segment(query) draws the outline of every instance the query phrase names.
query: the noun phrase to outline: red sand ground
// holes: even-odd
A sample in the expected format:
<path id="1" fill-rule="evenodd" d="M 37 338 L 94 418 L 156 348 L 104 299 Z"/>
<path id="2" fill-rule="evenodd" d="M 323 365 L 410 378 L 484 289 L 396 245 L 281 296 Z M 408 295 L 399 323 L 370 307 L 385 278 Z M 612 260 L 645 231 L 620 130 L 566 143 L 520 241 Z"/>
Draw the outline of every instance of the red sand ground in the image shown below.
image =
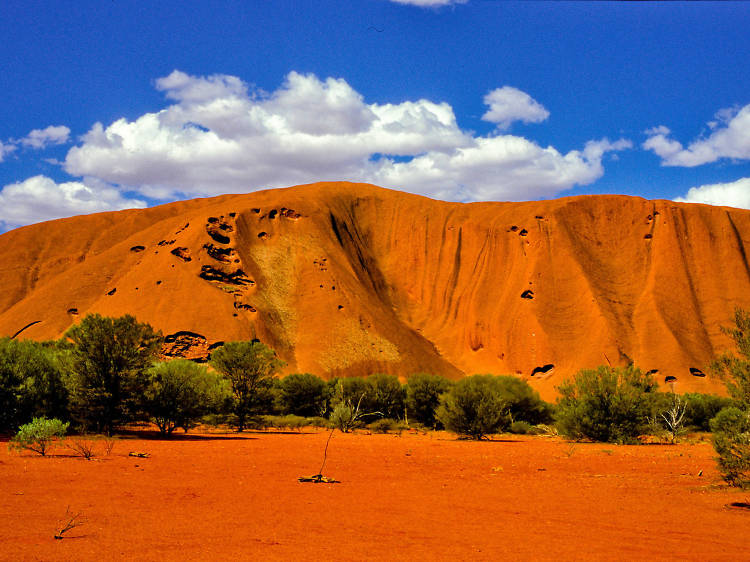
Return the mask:
<path id="1" fill-rule="evenodd" d="M 710 444 L 619 446 L 604 444 L 572 444 L 556 438 L 511 437 L 485 442 L 457 441 L 451 434 L 357 435 L 334 433 L 324 474 L 341 480 L 340 484 L 300 484 L 296 477 L 317 472 L 328 433 L 315 430 L 308 433 L 197 434 L 169 441 L 137 438 L 118 440 L 111 456 L 89 461 L 67 455 L 67 449 L 57 449 L 50 458 L 0 449 L 0 558 L 4 560 L 228 560 L 375 560 L 624 559 L 747 560 L 750 534 L 750 511 L 725 507 L 730 503 L 750 500 L 748 494 L 721 487 Z M 69 506 L 89 519 L 62 541 L 52 539 L 56 523 Z M 149 459 L 127 457 L 129 451 L 149 451 Z"/>

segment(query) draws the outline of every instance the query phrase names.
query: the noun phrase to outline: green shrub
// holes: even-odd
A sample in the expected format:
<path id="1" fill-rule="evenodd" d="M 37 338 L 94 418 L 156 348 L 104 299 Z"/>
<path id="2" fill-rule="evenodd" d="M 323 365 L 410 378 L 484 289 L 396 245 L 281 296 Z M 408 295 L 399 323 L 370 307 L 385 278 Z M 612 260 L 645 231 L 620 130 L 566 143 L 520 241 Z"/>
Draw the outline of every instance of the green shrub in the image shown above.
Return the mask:
<path id="1" fill-rule="evenodd" d="M 334 408 L 330 416 L 330 422 L 333 427 L 338 429 L 345 433 L 349 432 L 359 424 L 358 411 L 349 403 L 339 402 Z"/>
<path id="2" fill-rule="evenodd" d="M 574 377 L 557 387 L 560 396 L 558 400 L 556 414 L 558 427 L 561 433 L 574 439 L 587 438 L 597 441 L 625 443 L 634 442 L 637 437 L 648 430 L 657 384 L 653 377 L 642 373 L 639 369 L 631 365 L 623 368 L 616 368 L 601 366 L 594 370 L 581 370 Z"/>
<path id="3" fill-rule="evenodd" d="M 722 409 L 711 422 L 711 428 L 713 432 L 713 444 L 718 456 L 718 462 L 720 471 L 724 480 L 730 485 L 743 488 L 750 488 L 750 413 L 735 407 Z"/>
<path id="4" fill-rule="evenodd" d="M 362 407 L 365 412 L 377 412 L 383 417 L 395 419 L 399 419 L 403 418 L 404 412 L 404 389 L 396 376 L 384 374 L 373 374 L 365 379 L 368 386 Z"/>
<path id="5" fill-rule="evenodd" d="M 28 340 L 13 340 L 9 338 L 0 338 L 0 431 L 7 430 L 15 431 L 19 426 L 35 417 L 44 417 L 63 418 L 67 417 L 68 394 L 63 382 L 64 367 L 62 358 L 54 342 L 40 343 Z"/>
<path id="6" fill-rule="evenodd" d="M 71 353 L 72 372 L 67 381 L 71 397 L 71 409 L 74 418 L 84 430 L 93 429 L 97 432 L 105 432 L 110 435 L 117 424 L 136 419 L 141 410 L 143 393 L 146 386 L 146 370 L 154 361 L 163 341 L 160 332 L 155 332 L 150 325 L 138 322 L 130 314 L 119 318 L 109 318 L 94 314 L 86 317 L 67 331 L 66 335 L 74 344 Z"/>
<path id="7" fill-rule="evenodd" d="M 10 446 L 15 449 L 20 450 L 29 450 L 44 456 L 48 453 L 56 440 L 64 436 L 69 426 L 68 422 L 63 423 L 60 419 L 49 419 L 43 418 L 35 418 L 30 422 L 21 426 L 17 434 L 11 439 Z"/>
<path id="8" fill-rule="evenodd" d="M 734 342 L 738 356 L 727 352 L 717 358 L 711 365 L 711 372 L 723 378 L 730 396 L 734 399 L 736 407 L 723 408 L 710 423 L 713 433 L 713 444 L 718 456 L 719 469 L 725 481 L 731 485 L 750 489 L 750 312 L 737 308 L 734 315 L 734 328 L 721 328 Z"/>
<path id="9" fill-rule="evenodd" d="M 326 412 L 329 395 L 329 389 L 325 381 L 319 377 L 311 374 L 291 374 L 278 381 L 279 401 L 282 413 L 300 416 L 321 416 Z"/>
<path id="10" fill-rule="evenodd" d="M 271 389 L 273 382 L 273 374 L 285 364 L 276 358 L 275 352 L 269 347 L 257 341 L 247 341 L 243 342 L 229 342 L 212 352 L 211 365 L 228 380 L 231 386 L 232 394 L 232 410 L 235 415 L 236 426 L 239 431 L 243 431 L 247 426 L 248 420 L 253 416 L 269 410 L 272 400 Z"/>
<path id="11" fill-rule="evenodd" d="M 728 392 L 742 410 L 750 410 L 750 312 L 737 308 L 734 315 L 735 326 L 731 328 L 722 328 L 723 332 L 730 336 L 734 343 L 739 356 L 726 352 L 713 361 L 710 369 L 712 373 L 724 379 Z"/>
<path id="12" fill-rule="evenodd" d="M 490 434 L 498 432 L 509 423 L 509 408 L 503 397 L 503 385 L 495 375 L 474 375 L 460 380 L 446 393 L 441 396 L 441 403 L 437 411 L 437 418 L 447 429 L 464 436 L 475 439 L 480 439 Z"/>
<path id="13" fill-rule="evenodd" d="M 735 402 L 730 398 L 711 394 L 693 393 L 686 393 L 681 396 L 686 405 L 685 412 L 685 425 L 699 431 L 710 431 L 710 421 L 724 408 L 729 407 Z"/>
<path id="14" fill-rule="evenodd" d="M 508 431 L 509 433 L 522 435 L 529 434 L 536 434 L 534 427 L 529 423 L 525 421 L 515 421 L 510 424 Z"/>
<path id="15" fill-rule="evenodd" d="M 406 386 L 406 403 L 410 418 L 426 427 L 435 427 L 437 422 L 435 415 L 440 403 L 440 396 L 451 388 L 451 381 L 441 376 L 420 373 L 409 376 Z"/>
<path id="16" fill-rule="evenodd" d="M 333 397 L 334 406 L 341 402 L 350 404 L 355 407 L 359 404 L 361 411 L 369 411 L 367 397 L 370 390 L 370 386 L 363 377 L 347 377 L 345 378 L 337 379 L 337 385 L 334 391 L 334 399 Z"/>
<path id="17" fill-rule="evenodd" d="M 526 381 L 511 375 L 496 376 L 501 396 L 507 406 L 510 419 L 514 421 L 524 421 L 532 425 L 550 423 L 553 419 L 553 409 L 552 405 L 542 400 L 539 395 Z"/>
<path id="18" fill-rule="evenodd" d="M 379 433 L 400 432 L 407 428 L 403 423 L 391 418 L 381 418 L 367 425 L 370 430 L 376 433 Z"/>
<path id="19" fill-rule="evenodd" d="M 299 430 L 302 428 L 310 425 L 308 418 L 291 414 L 281 416 L 264 416 L 265 422 L 267 427 L 271 427 L 280 430 Z"/>
<path id="20" fill-rule="evenodd" d="M 180 359 L 155 364 L 147 371 L 148 381 L 144 393 L 145 409 L 162 434 L 170 435 L 178 426 L 187 432 L 193 426 L 205 415 L 219 411 L 224 403 L 231 395 L 227 382 L 220 375 L 209 373 L 206 367 L 187 360 Z"/>

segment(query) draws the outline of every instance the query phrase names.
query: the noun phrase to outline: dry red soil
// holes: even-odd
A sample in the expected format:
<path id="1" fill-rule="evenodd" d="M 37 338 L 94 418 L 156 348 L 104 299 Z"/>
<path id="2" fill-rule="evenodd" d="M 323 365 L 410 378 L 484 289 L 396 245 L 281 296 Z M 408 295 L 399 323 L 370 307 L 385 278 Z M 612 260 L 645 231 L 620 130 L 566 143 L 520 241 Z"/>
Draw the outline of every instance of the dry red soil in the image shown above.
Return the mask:
<path id="1" fill-rule="evenodd" d="M 750 511 L 726 506 L 749 500 L 748 494 L 721 487 L 709 442 L 668 445 L 617 446 L 605 444 L 574 444 L 555 438 L 513 436 L 482 442 L 460 441 L 446 433 L 389 435 L 333 434 L 324 473 L 341 481 L 337 484 L 299 484 L 296 477 L 317 473 L 328 434 L 323 429 L 300 433 L 192 434 L 169 441 L 136 437 L 119 439 L 111 454 L 90 461 L 70 456 L 60 447 L 48 458 L 8 451 L 0 443 L 0 559 L 5 560 L 389 560 L 614 559 L 747 560 L 750 535 Z M 88 522 L 69 532 L 63 540 L 54 540 L 55 525 L 67 508 L 84 514 Z M 128 457 L 130 451 L 149 452 L 150 458 Z"/>

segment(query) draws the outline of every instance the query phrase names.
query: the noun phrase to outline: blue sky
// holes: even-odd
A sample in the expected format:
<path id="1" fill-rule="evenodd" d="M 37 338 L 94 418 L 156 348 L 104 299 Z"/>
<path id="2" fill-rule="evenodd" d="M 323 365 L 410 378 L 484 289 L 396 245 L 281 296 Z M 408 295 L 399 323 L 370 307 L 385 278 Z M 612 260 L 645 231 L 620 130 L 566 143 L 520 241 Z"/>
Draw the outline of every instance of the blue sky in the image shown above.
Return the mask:
<path id="1" fill-rule="evenodd" d="M 0 5 L 0 34 L 3 38 L 0 117 L 0 231 L 61 216 L 150 205 L 173 200 L 329 180 L 365 181 L 446 200 L 529 200 L 590 193 L 616 193 L 750 208 L 750 3 L 703 3 L 505 2 L 490 0 L 413 0 L 189 2 L 78 2 L 4 0 Z"/>

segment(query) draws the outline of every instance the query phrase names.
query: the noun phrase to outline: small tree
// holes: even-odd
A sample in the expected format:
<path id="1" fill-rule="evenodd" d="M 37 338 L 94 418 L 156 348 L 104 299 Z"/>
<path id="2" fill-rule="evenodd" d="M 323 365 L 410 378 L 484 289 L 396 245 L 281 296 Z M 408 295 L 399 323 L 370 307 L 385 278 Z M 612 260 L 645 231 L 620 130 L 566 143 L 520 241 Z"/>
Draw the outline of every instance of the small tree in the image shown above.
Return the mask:
<path id="1" fill-rule="evenodd" d="M 440 376 L 421 373 L 412 375 L 408 378 L 406 386 L 406 402 L 409 413 L 417 422 L 429 427 L 435 427 L 437 421 L 435 415 L 436 411 L 440 404 L 440 396 L 449 390 L 452 384 L 450 380 Z"/>
<path id="2" fill-rule="evenodd" d="M 437 418 L 446 428 L 459 434 L 474 439 L 481 439 L 490 434 L 500 431 L 509 421 L 509 408 L 502 396 L 502 383 L 494 375 L 474 375 L 460 380 L 446 393 L 442 395 L 440 405 L 437 411 Z"/>
<path id="3" fill-rule="evenodd" d="M 685 403 L 685 425 L 694 429 L 707 432 L 711 431 L 710 426 L 710 421 L 724 408 L 732 406 L 735 402 L 730 398 L 711 394 L 693 393 L 686 393 L 682 395 L 682 399 Z"/>
<path id="4" fill-rule="evenodd" d="M 658 387 L 656 382 L 650 375 L 644 374 L 636 367 L 630 365 L 623 368 L 601 366 L 594 370 L 581 370 L 570 380 L 566 381 L 556 388 L 560 394 L 556 412 L 559 431 L 570 438 L 588 438 L 597 441 L 625 443 L 632 442 L 648 429 L 653 399 Z"/>
<path id="5" fill-rule="evenodd" d="M 69 426 L 68 422 L 64 423 L 58 419 L 34 418 L 31 422 L 21 426 L 17 434 L 11 439 L 10 446 L 15 449 L 20 450 L 29 450 L 44 456 L 48 453 L 56 440 L 64 436 Z"/>
<path id="6" fill-rule="evenodd" d="M 359 405 L 353 407 L 351 403 L 339 402 L 333 409 L 330 416 L 330 421 L 333 428 L 336 428 L 345 433 L 350 432 L 357 424 L 360 418 Z"/>
<path id="7" fill-rule="evenodd" d="M 338 379 L 333 398 L 334 405 L 340 402 L 350 403 L 355 405 L 359 403 L 363 409 L 367 409 L 366 398 L 371 389 L 365 378 L 359 377 L 347 377 Z"/>
<path id="8" fill-rule="evenodd" d="M 90 428 L 111 435 L 116 424 L 133 419 L 138 412 L 146 382 L 145 371 L 155 359 L 163 340 L 160 332 L 155 332 L 150 325 L 137 322 L 135 318 L 128 315 L 118 318 L 109 318 L 94 314 L 86 316 L 80 323 L 70 328 L 66 335 L 74 344 L 72 351 L 72 372 L 68 381 L 74 417 L 86 431 Z"/>
<path id="9" fill-rule="evenodd" d="M 712 362 L 710 368 L 711 372 L 723 379 L 731 397 L 739 404 L 742 409 L 750 409 L 750 312 L 737 308 L 734 317 L 735 326 L 730 328 L 722 327 L 722 331 L 728 335 L 734 341 L 738 356 L 726 351 Z"/>
<path id="10" fill-rule="evenodd" d="M 719 467 L 725 481 L 731 485 L 746 488 L 750 487 L 750 312 L 737 308 L 734 316 L 735 326 L 731 328 L 722 328 L 734 341 L 739 357 L 726 352 L 712 363 L 711 370 L 723 378 L 730 394 L 736 402 L 738 406 L 723 409 L 711 422 L 713 433 L 713 444 L 718 456 Z"/>
<path id="11" fill-rule="evenodd" d="M 366 378 L 368 387 L 365 398 L 363 402 L 365 409 L 375 412 L 379 412 L 381 416 L 393 419 L 402 419 L 404 412 L 404 389 L 396 376 L 384 374 L 374 374 Z"/>
<path id="12" fill-rule="evenodd" d="M 672 389 L 671 393 L 667 394 L 665 403 L 658 406 L 657 412 L 652 421 L 655 428 L 662 428 L 669 437 L 672 444 L 674 444 L 679 436 L 685 433 L 685 417 L 687 403 Z"/>
<path id="13" fill-rule="evenodd" d="M 336 390 L 332 399 L 333 409 L 330 416 L 332 427 L 337 428 L 346 433 L 363 423 L 366 418 L 383 417 L 382 413 L 378 411 L 370 411 L 368 406 L 367 395 L 372 392 L 372 386 L 364 379 L 357 377 L 338 379 Z"/>
<path id="14" fill-rule="evenodd" d="M 268 397 L 269 391 L 274 373 L 283 366 L 283 362 L 277 359 L 274 351 L 269 347 L 257 341 L 250 342 L 228 342 L 213 352 L 211 359 L 212 366 L 228 380 L 231 386 L 233 397 L 232 405 L 233 411 L 236 416 L 237 429 L 241 432 L 245 429 L 249 417 L 259 412 L 260 407 Z"/>
<path id="15" fill-rule="evenodd" d="M 170 435 L 178 426 L 187 432 L 202 416 L 218 410 L 229 392 L 225 379 L 218 375 L 211 373 L 203 366 L 188 360 L 173 360 L 168 362 L 157 363 L 147 371 L 148 381 L 144 394 L 146 411 L 163 434 Z"/>
<path id="16" fill-rule="evenodd" d="M 713 444 L 718 456 L 717 460 L 723 479 L 730 485 L 743 488 L 750 488 L 750 415 L 747 411 L 734 407 L 730 407 L 722 410 L 711 422 L 711 426 L 713 433 Z"/>
<path id="17" fill-rule="evenodd" d="M 279 390 L 279 400 L 283 414 L 292 414 L 306 417 L 321 416 L 326 413 L 328 397 L 328 386 L 324 380 L 314 375 L 305 373 L 306 374 L 291 374 L 279 380 L 278 384 Z"/>
<path id="18" fill-rule="evenodd" d="M 501 396 L 507 405 L 510 423 L 521 421 L 533 424 L 549 423 L 552 419 L 552 405 L 542 400 L 539 395 L 526 381 L 511 375 L 497 376 Z"/>
<path id="19" fill-rule="evenodd" d="M 13 340 L 9 338 L 0 338 L 0 430 L 14 430 L 20 425 L 29 421 L 34 417 L 53 417 L 64 418 L 67 414 L 67 392 L 63 383 L 63 370 L 55 344 L 50 342 L 40 343 L 28 340 Z"/>

